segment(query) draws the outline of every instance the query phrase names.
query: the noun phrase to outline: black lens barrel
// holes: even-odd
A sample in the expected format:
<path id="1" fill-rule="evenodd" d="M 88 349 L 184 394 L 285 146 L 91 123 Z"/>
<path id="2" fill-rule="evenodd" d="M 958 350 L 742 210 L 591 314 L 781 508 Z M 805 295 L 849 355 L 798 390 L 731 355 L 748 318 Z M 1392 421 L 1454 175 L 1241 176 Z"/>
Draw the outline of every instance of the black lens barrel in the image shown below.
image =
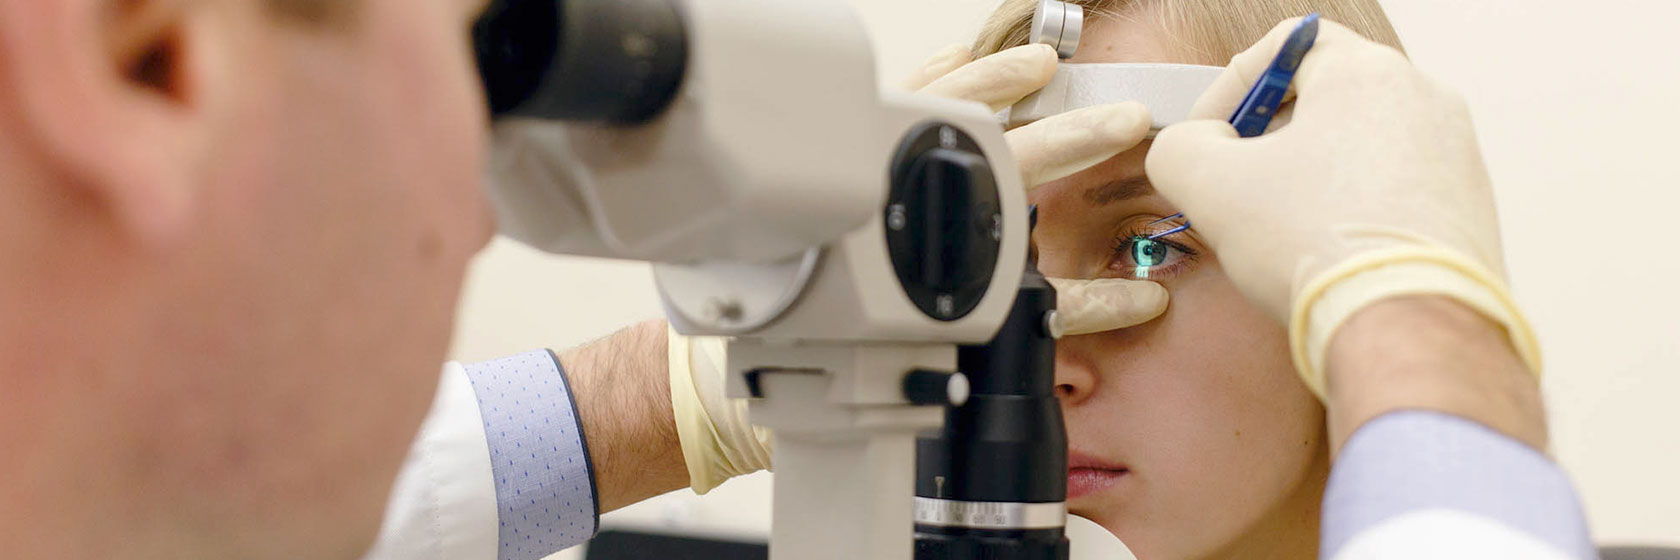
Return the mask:
<path id="1" fill-rule="evenodd" d="M 950 507 L 974 506 L 975 511 L 1015 508 L 1059 507 L 1066 501 L 1067 441 L 1059 401 L 1054 394 L 1055 341 L 1046 324 L 1046 315 L 1055 309 L 1056 292 L 1037 271 L 1027 270 L 1009 317 L 989 344 L 959 347 L 958 367 L 969 379 L 973 392 L 965 405 L 947 408 L 944 428 L 918 437 L 916 491 L 919 498 L 958 502 Z M 1069 550 L 1063 527 L 1027 526 L 1012 528 L 977 523 L 972 525 L 919 522 L 916 527 L 916 560 L 979 558 L 1002 560 L 1066 560 Z"/>
<path id="2" fill-rule="evenodd" d="M 675 0 L 495 0 L 473 27 L 474 50 L 493 119 L 513 116 L 628 125 L 641 124 L 661 114 L 670 104 L 683 83 L 688 53 L 685 28 Z"/>

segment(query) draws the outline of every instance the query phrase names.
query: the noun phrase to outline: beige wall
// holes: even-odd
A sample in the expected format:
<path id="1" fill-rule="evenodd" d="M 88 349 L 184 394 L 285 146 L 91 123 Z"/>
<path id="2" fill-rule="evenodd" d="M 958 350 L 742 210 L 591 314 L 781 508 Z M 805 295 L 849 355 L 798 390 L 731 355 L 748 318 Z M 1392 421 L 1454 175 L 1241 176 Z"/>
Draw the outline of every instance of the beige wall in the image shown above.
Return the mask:
<path id="1" fill-rule="evenodd" d="M 1680 55 L 1673 23 L 1680 20 L 1680 2 L 1608 0 L 1590 3 L 1555 0 L 1393 0 L 1384 2 L 1414 59 L 1429 72 L 1464 91 L 1473 107 L 1491 172 L 1499 189 L 1508 258 L 1517 291 L 1543 336 L 1556 455 L 1576 478 L 1599 540 L 1653 542 L 1680 546 L 1680 264 L 1671 243 L 1680 243 L 1680 170 Z M 503 241 L 479 258 L 462 313 L 455 356 L 471 361 L 538 347 L 573 346 L 636 319 L 658 316 L 659 308 L 644 266 L 545 257 Z M 854 0 L 879 47 L 881 76 L 895 81 L 941 45 L 966 41 L 995 0 Z M 712 526 L 729 532 L 760 531 L 768 518 L 767 479 L 735 482 L 703 500 L 677 495 L 613 517 L 621 523 Z"/>

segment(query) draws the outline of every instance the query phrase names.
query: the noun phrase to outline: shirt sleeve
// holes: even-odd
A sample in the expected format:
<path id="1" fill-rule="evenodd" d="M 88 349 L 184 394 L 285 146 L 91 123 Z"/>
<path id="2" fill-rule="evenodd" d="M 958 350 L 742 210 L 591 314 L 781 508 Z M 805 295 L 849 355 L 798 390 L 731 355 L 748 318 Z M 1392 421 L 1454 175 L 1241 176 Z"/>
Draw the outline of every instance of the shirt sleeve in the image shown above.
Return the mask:
<path id="1" fill-rule="evenodd" d="M 462 365 L 452 363 L 445 366 L 435 399 L 394 485 L 380 535 L 363 560 L 488 560 L 496 556 L 497 520 L 496 490 L 492 482 L 488 447 L 477 400 Z"/>
<path id="2" fill-rule="evenodd" d="M 1358 560 L 1386 558 L 1482 558 L 1597 559 L 1581 506 L 1568 477 L 1556 464 L 1536 450 L 1481 425 L 1459 417 L 1429 411 L 1406 411 L 1387 414 L 1366 424 L 1348 440 L 1333 468 L 1325 494 L 1320 549 L 1322 558 Z"/>
<path id="3" fill-rule="evenodd" d="M 498 519 L 497 556 L 498 560 L 537 560 L 590 539 L 598 528 L 599 512 L 592 465 L 577 409 L 559 359 L 546 349 L 466 366 L 465 373 L 476 395 L 487 445 Z"/>
<path id="4" fill-rule="evenodd" d="M 597 529 L 598 518 L 591 463 L 574 402 L 558 360 L 548 351 L 539 351 L 471 365 L 447 364 L 433 406 L 395 483 L 380 536 L 363 560 L 536 560 L 589 539 Z"/>

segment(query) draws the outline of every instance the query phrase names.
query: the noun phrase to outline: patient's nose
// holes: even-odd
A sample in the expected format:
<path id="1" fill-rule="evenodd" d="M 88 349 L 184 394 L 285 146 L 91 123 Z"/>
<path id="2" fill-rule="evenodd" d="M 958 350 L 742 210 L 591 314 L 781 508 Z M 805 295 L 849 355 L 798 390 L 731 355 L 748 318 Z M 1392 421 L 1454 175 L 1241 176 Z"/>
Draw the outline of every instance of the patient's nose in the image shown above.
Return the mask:
<path id="1" fill-rule="evenodd" d="M 1094 362 L 1083 344 L 1079 344 L 1080 340 L 1090 336 L 1074 336 L 1063 338 L 1058 344 L 1055 363 L 1055 391 L 1065 407 L 1075 406 L 1095 392 L 1097 375 Z"/>

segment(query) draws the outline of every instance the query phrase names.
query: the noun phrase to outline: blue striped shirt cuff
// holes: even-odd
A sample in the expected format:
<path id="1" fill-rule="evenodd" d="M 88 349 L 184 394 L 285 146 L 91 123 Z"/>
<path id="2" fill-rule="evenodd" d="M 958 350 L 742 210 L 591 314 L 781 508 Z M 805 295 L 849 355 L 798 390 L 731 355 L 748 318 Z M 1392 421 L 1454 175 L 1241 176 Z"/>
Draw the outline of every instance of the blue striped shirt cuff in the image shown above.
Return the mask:
<path id="1" fill-rule="evenodd" d="M 1331 558 L 1356 537 L 1386 521 L 1410 513 L 1431 510 L 1454 510 L 1499 523 L 1573 558 L 1597 558 L 1582 510 L 1569 478 L 1554 462 L 1530 447 L 1479 424 L 1454 416 L 1428 411 L 1404 411 L 1384 415 L 1362 426 L 1345 445 L 1333 468 L 1325 494 L 1321 538 L 1321 558 Z"/>
<path id="2" fill-rule="evenodd" d="M 576 405 L 557 357 L 546 349 L 464 366 L 478 401 L 488 444 L 496 492 L 499 522 L 498 560 L 537 560 L 590 539 L 598 528 L 599 508 L 594 486 L 593 470 Z"/>

